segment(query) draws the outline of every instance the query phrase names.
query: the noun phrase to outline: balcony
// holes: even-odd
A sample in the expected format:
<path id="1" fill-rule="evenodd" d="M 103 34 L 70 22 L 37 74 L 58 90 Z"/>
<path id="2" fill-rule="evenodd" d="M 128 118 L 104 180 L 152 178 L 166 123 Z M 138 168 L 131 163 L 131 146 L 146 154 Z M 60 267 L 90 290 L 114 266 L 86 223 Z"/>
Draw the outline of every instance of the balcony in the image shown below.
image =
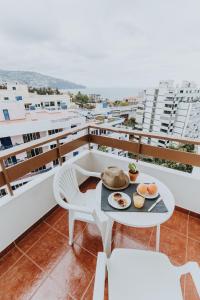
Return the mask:
<path id="1" fill-rule="evenodd" d="M 43 174 L 19 189 L 13 192 L 11 188 L 11 183 L 35 169 L 55 159 L 59 159 L 74 150 L 79 149 L 84 150 L 70 161 L 92 171 L 102 171 L 107 165 L 116 165 L 126 170 L 130 159 L 90 149 L 95 144 L 102 145 L 134 153 L 138 161 L 138 167 L 140 171 L 157 177 L 167 185 L 174 195 L 176 202 L 176 209 L 171 219 L 161 226 L 161 241 L 160 250 L 168 255 L 173 264 L 180 265 L 191 259 L 200 263 L 200 217 L 199 190 L 200 176 L 189 174 L 140 161 L 142 155 L 165 158 L 199 167 L 200 163 L 198 154 L 160 148 L 142 143 L 143 138 L 156 138 L 200 145 L 199 140 L 179 139 L 170 136 L 153 134 L 110 128 L 105 130 L 110 132 L 115 131 L 125 133 L 137 137 L 137 141 L 124 141 L 112 137 L 100 136 L 92 134 L 92 129 L 105 129 L 101 127 L 91 125 L 64 132 L 10 149 L 2 152 L 1 157 L 2 170 L 0 174 L 0 187 L 7 185 L 11 194 L 0 199 L 0 249 L 1 253 L 0 268 L 0 299 L 92 299 L 93 286 L 97 252 L 102 251 L 101 237 L 95 225 L 87 225 L 82 222 L 77 222 L 75 229 L 75 242 L 73 247 L 68 246 L 68 231 L 67 212 L 57 206 L 53 196 L 52 185 L 55 169 Z M 155 249 L 155 228 L 140 229 L 132 228 L 116 223 L 113 228 L 112 247 L 147 249 Z M 56 141 L 57 147 L 6 169 L 2 162 L 9 157 L 48 143 Z M 186 300 L 197 300 L 198 296 L 190 277 L 187 275 L 182 278 L 182 291 Z M 90 188 L 95 188 L 98 181 L 94 178 L 78 177 L 80 188 L 83 192 Z M 59 141 L 77 132 L 80 134 L 74 139 L 60 146 Z"/>

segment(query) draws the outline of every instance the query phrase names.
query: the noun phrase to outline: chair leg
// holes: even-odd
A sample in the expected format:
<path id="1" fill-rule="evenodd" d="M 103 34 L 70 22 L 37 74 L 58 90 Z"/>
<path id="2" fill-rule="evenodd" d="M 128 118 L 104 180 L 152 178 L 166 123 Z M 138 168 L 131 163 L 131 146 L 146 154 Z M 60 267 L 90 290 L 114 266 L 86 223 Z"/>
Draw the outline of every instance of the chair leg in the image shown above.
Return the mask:
<path id="1" fill-rule="evenodd" d="M 108 223 L 107 224 L 106 231 L 103 243 L 104 251 L 108 257 L 109 257 L 111 253 L 111 248 L 112 236 L 112 232 L 113 222 L 114 224 L 113 220 L 109 219 Z"/>
<path id="2" fill-rule="evenodd" d="M 160 225 L 157 225 L 156 232 L 156 251 L 159 252 L 160 244 Z"/>
<path id="3" fill-rule="evenodd" d="M 68 215 L 69 221 L 69 245 L 71 246 L 73 244 L 73 240 L 74 226 L 74 220 L 73 213 L 69 211 L 69 217 Z"/>

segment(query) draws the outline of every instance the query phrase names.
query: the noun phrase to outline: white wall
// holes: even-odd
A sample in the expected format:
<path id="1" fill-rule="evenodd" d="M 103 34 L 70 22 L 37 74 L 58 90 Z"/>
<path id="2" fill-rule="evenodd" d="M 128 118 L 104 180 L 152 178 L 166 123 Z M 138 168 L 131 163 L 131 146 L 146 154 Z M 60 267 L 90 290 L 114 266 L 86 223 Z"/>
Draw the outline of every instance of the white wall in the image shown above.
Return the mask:
<path id="1" fill-rule="evenodd" d="M 46 213 L 55 206 L 55 202 L 52 189 L 53 175 L 50 171 L 44 179 L 42 176 L 38 179 L 29 183 L 18 189 L 13 197 L 6 196 L 1 199 L 0 214 L 0 251 L 1 251 L 14 241 L 18 237 L 37 221 Z"/>
<path id="2" fill-rule="evenodd" d="M 4 109 L 7 109 L 9 114 L 10 120 L 16 120 L 25 119 L 25 112 L 23 104 L 15 102 L 6 102 L 6 100 L 2 101 L 0 101 L 0 121 L 5 121 L 5 118 L 3 112 Z M 3 126 L 8 126 L 6 125 L 0 125 Z"/>
<path id="3" fill-rule="evenodd" d="M 41 131 L 45 131 L 53 129 L 64 128 L 62 129 L 68 128 L 66 129 L 71 128 L 71 125 L 79 125 L 85 123 L 85 118 L 81 117 L 72 117 L 68 120 L 59 119 L 55 120 L 43 120 L 27 121 L 18 123 L 14 123 L 6 124 L 2 123 L 0 127 L 0 137 L 4 137 L 6 131 L 6 136 L 12 136 L 10 137 L 17 135 L 24 134 Z"/>
<path id="4" fill-rule="evenodd" d="M 53 178 L 57 168 L 55 168 L 47 173 L 45 173 L 40 175 L 35 179 L 25 185 L 14 191 L 14 196 L 10 196 L 8 195 L 2 198 L 0 202 L 0 252 L 8 246 L 43 216 L 56 205 L 56 201 L 54 200 L 53 189 Z M 79 185 L 87 178 L 79 176 Z M 75 157 L 70 160 L 72 163 L 76 161 L 78 157 Z M 79 157 L 80 158 L 85 155 L 83 152 Z"/>
<path id="5" fill-rule="evenodd" d="M 6 196 L 1 199 L 0 204 L 0 252 L 4 249 L 18 237 L 56 205 L 53 194 L 53 176 L 57 169 L 56 167 L 53 170 L 41 175 L 32 181 L 15 191 L 14 196 Z M 177 171 L 154 165 L 142 162 L 138 162 L 138 167 L 140 172 L 144 172 L 158 178 L 167 185 L 174 195 L 176 204 L 181 207 L 200 213 L 200 198 L 199 194 L 200 176 L 194 176 Z M 102 172 L 106 166 L 115 165 L 125 170 L 128 170 L 128 164 L 131 160 L 127 158 L 120 157 L 98 151 L 89 151 L 87 150 L 70 160 L 71 163 L 76 163 L 88 170 Z M 87 178 L 79 175 L 78 179 L 79 185 Z"/>

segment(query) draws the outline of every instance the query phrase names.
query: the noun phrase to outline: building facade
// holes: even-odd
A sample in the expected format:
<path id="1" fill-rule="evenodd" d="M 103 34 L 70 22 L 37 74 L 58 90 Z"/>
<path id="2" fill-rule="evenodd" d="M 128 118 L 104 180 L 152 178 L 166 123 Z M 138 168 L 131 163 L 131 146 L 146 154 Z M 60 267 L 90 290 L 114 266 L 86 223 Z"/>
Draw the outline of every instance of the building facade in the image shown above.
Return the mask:
<path id="1" fill-rule="evenodd" d="M 173 81 L 160 81 L 158 88 L 145 90 L 143 96 L 143 103 L 138 106 L 136 114 L 137 129 L 149 132 L 178 136 L 184 136 L 192 138 L 198 138 L 200 135 L 200 89 L 192 82 L 185 81 L 179 86 L 175 86 Z M 144 142 L 154 144 L 165 148 L 169 143 L 169 141 L 151 139 L 144 139 Z"/>
<path id="2" fill-rule="evenodd" d="M 82 125 L 86 122 L 86 118 L 80 114 L 77 110 L 70 109 L 71 103 L 68 95 L 39 95 L 28 92 L 28 87 L 17 83 L 0 84 L 0 150 L 3 151 L 12 147 L 60 132 Z M 54 142 L 42 147 L 39 147 L 25 153 L 18 154 L 7 159 L 5 162 L 6 167 L 15 164 L 42 153 L 48 150 L 56 147 L 56 143 Z M 33 179 L 37 175 L 47 171 L 58 165 L 58 161 L 55 161 L 35 170 L 28 176 L 12 183 L 13 190 Z M 80 153 L 77 150 L 63 157 L 63 161 Z M 7 192 L 6 188 L 0 191 L 0 196 L 4 196 Z M 66 138 L 69 139 L 73 139 L 73 135 Z"/>

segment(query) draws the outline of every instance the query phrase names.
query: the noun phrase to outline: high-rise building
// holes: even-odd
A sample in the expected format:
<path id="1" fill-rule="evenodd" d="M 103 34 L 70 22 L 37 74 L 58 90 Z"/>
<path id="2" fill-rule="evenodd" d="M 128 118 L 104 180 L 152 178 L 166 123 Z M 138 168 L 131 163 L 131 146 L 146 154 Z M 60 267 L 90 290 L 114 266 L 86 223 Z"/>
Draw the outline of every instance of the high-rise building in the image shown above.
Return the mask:
<path id="1" fill-rule="evenodd" d="M 185 81 L 179 86 L 174 86 L 174 81 L 168 80 L 170 81 L 161 81 L 158 88 L 153 89 L 153 88 L 145 90 L 143 96 L 143 103 L 138 107 L 136 119 L 137 123 L 137 129 L 144 131 L 179 136 L 185 136 L 193 138 L 196 138 L 200 136 L 200 89 L 192 82 Z M 168 141 L 153 139 L 149 139 L 145 138 L 144 142 L 158 145 L 164 147 L 168 145 Z"/>

